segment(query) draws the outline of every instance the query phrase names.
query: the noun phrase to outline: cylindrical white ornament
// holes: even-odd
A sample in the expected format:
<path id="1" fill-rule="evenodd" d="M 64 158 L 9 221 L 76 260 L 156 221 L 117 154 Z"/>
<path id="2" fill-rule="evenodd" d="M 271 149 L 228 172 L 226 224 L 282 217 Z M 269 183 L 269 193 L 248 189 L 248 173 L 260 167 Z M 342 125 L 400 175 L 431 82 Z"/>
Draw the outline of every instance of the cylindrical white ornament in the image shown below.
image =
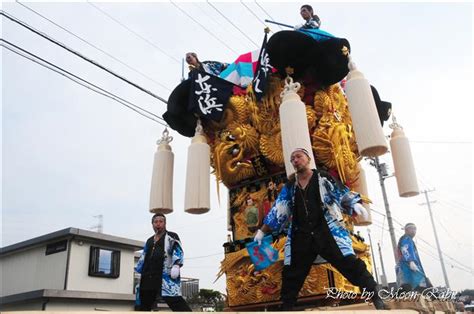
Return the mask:
<path id="1" fill-rule="evenodd" d="M 188 149 L 188 156 L 186 174 L 185 197 L 185 211 L 192 214 L 202 214 L 208 212 L 210 209 L 210 148 L 204 135 L 200 120 L 198 120 L 195 136 L 193 137 L 192 142 Z"/>
<path id="2" fill-rule="evenodd" d="M 409 141 L 405 135 L 402 127 L 398 125 L 394 116 L 392 114 L 393 123 L 389 125 L 393 130 L 390 141 L 391 152 L 393 161 L 399 194 L 400 197 L 409 197 L 419 195 L 419 188 L 415 169 L 412 157 Z"/>
<path id="3" fill-rule="evenodd" d="M 154 155 L 154 160 L 151 184 L 150 199 L 149 211 L 153 213 L 158 213 L 167 214 L 173 212 L 173 177 L 174 155 L 169 144 L 173 139 L 169 134 L 168 130 L 164 129 L 162 138 L 157 142 L 158 146 L 157 150 Z"/>
<path id="4" fill-rule="evenodd" d="M 289 177 L 295 172 L 290 160 L 291 154 L 296 148 L 304 148 L 309 152 L 311 160 L 310 165 L 311 169 L 316 169 L 310 138 L 305 104 L 302 102 L 300 97 L 297 93 L 301 85 L 298 83 L 293 83 L 293 79 L 288 76 L 285 80 L 285 87 L 281 94 L 282 100 L 279 110 L 282 142 L 286 174 Z"/>
<path id="5" fill-rule="evenodd" d="M 350 71 L 347 77 L 347 81 L 345 86 L 345 90 L 348 100 L 348 104 L 359 152 L 362 156 L 375 157 L 387 153 L 388 147 L 378 115 L 373 95 L 369 84 L 362 73 L 356 67 L 349 55 L 349 67 Z"/>

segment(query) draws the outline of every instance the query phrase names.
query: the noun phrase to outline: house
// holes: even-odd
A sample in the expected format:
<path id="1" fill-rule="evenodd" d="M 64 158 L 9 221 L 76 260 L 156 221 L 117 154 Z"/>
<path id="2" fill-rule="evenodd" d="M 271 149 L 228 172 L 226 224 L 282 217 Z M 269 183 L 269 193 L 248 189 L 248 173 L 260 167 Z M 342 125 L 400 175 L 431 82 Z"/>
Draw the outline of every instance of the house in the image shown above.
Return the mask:
<path id="1" fill-rule="evenodd" d="M 199 279 L 185 277 L 181 277 L 181 288 L 182 296 L 187 300 L 188 300 L 192 299 L 195 295 L 199 294 Z"/>
<path id="2" fill-rule="evenodd" d="M 2 311 L 22 310 L 75 311 L 98 310 L 110 310 L 119 311 L 133 310 L 135 297 L 134 292 L 134 262 L 135 252 L 143 248 L 144 242 L 75 228 L 71 227 L 5 247 L 0 249 L 0 260 L 2 280 L 1 297 L 0 303 Z"/>

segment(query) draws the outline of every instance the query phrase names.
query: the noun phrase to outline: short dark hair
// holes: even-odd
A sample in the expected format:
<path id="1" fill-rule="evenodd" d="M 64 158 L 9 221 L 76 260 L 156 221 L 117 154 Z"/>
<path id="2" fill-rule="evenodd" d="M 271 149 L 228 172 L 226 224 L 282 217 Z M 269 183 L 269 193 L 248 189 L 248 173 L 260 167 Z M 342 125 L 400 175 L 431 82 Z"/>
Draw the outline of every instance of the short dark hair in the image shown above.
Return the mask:
<path id="1" fill-rule="evenodd" d="M 157 214 L 154 214 L 151 220 L 152 224 L 153 223 L 155 218 L 158 217 L 163 217 L 165 222 L 166 222 L 166 218 L 164 214 L 160 213 L 155 213 Z"/>
<path id="2" fill-rule="evenodd" d="M 302 5 L 300 9 L 300 10 L 304 8 L 305 8 L 313 13 L 311 14 L 315 14 L 314 13 L 313 9 L 311 5 L 305 4 L 306 5 Z"/>

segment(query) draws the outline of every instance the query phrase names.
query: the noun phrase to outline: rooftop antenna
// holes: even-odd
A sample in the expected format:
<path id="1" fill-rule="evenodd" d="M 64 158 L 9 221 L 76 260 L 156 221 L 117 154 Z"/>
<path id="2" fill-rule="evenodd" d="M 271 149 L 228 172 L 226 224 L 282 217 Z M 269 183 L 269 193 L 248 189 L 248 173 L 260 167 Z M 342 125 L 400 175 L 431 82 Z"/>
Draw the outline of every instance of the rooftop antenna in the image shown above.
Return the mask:
<path id="1" fill-rule="evenodd" d="M 98 218 L 98 224 L 96 225 L 91 226 L 90 229 L 96 230 L 99 233 L 103 233 L 103 216 L 104 215 L 101 214 L 93 216 L 94 218 Z"/>

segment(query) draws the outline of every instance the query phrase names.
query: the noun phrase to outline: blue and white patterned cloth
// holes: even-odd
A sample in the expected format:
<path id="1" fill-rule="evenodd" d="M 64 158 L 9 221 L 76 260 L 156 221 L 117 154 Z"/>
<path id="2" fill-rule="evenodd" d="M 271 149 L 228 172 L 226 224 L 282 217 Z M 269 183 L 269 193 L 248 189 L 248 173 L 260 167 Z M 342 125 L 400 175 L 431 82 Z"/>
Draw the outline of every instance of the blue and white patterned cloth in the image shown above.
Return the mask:
<path id="1" fill-rule="evenodd" d="M 173 280 L 170 276 L 171 269 L 174 265 L 178 265 L 182 266 L 184 259 L 184 254 L 181 243 L 177 234 L 172 232 L 166 231 L 164 242 L 164 251 L 165 257 L 163 265 L 162 282 L 161 296 L 181 296 L 181 283 L 180 276 Z M 135 267 L 135 271 L 141 274 L 143 269 L 146 253 L 146 244 L 142 253 Z"/>
<path id="2" fill-rule="evenodd" d="M 355 255 L 352 245 L 352 241 L 349 232 L 344 225 L 342 213 L 352 215 L 354 203 L 360 202 L 360 195 L 351 191 L 345 186 L 338 186 L 328 173 L 326 174 L 319 171 L 315 171 L 314 175 L 318 174 L 319 190 L 323 204 L 323 214 L 330 231 L 338 246 L 344 256 Z M 290 265 L 291 261 L 291 256 L 292 226 L 291 222 L 295 204 L 295 198 L 296 184 L 292 183 L 287 183 L 283 188 L 270 211 L 264 219 L 263 223 L 267 225 L 274 231 L 283 232 L 287 227 L 288 235 L 285 245 L 285 252 L 284 265 Z"/>
<path id="3" fill-rule="evenodd" d="M 336 38 L 337 37 L 325 31 L 318 29 L 309 29 L 301 28 L 297 30 L 297 31 L 302 33 L 311 37 L 315 40 L 319 42 L 321 42 L 332 38 Z"/>
<path id="4" fill-rule="evenodd" d="M 409 284 L 413 290 L 418 287 L 426 287 L 427 285 L 426 276 L 422 266 L 420 258 L 415 244 L 412 238 L 408 235 L 403 235 L 400 239 L 398 243 L 398 262 L 396 266 L 397 285 L 400 286 L 405 284 Z M 419 271 L 414 271 L 409 267 L 410 262 L 414 262 L 417 267 Z"/>

